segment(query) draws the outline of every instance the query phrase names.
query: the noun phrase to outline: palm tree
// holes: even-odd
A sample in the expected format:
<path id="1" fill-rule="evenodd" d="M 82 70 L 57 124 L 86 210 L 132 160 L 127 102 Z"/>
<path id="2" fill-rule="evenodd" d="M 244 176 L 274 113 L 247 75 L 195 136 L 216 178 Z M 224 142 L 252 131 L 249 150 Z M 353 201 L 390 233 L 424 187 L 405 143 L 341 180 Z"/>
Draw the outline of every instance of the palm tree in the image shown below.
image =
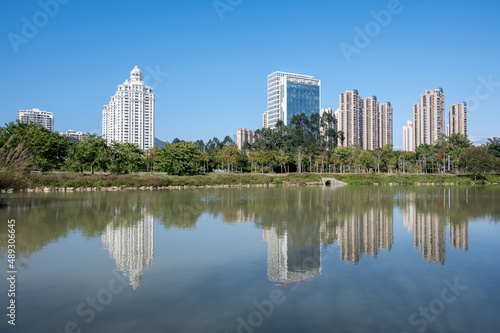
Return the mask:
<path id="1" fill-rule="evenodd" d="M 498 137 L 488 138 L 487 148 L 488 146 L 488 152 L 494 156 L 496 157 L 500 157 L 500 138 Z"/>

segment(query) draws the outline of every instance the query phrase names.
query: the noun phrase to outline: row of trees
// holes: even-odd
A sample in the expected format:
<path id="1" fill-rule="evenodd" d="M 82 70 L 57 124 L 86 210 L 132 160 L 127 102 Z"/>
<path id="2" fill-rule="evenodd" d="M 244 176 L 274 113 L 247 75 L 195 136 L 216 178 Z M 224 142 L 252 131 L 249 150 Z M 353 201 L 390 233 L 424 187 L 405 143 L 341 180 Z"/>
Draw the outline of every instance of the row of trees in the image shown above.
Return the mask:
<path id="1" fill-rule="evenodd" d="M 127 143 L 114 143 L 108 146 L 104 139 L 94 134 L 88 134 L 82 142 L 73 142 L 36 124 L 10 123 L 0 130 L 0 162 L 4 164 L 9 159 L 24 158 L 20 168 L 44 171 L 59 170 L 82 171 L 106 171 L 114 173 L 125 173 L 141 171 L 150 172 L 164 172 L 174 175 L 191 175 L 218 170 L 245 172 L 355 172 L 359 173 L 374 172 L 409 172 L 416 173 L 467 172 L 477 173 L 500 168 L 500 138 L 492 138 L 487 145 L 476 147 L 463 135 L 442 136 L 434 145 L 422 145 L 413 152 L 394 151 L 391 143 L 373 151 L 365 151 L 358 146 L 350 147 L 337 146 L 337 142 L 343 142 L 343 134 L 334 130 L 335 121 L 331 115 L 325 114 L 321 118 L 317 113 L 308 117 L 302 114 L 293 117 L 289 125 L 279 122 L 274 130 L 264 129 L 257 131 L 257 138 L 254 143 L 244 142 L 241 153 L 236 147 L 234 140 L 227 136 L 222 140 L 214 138 L 205 143 L 201 140 L 193 142 L 187 142 L 176 139 L 171 143 L 165 143 L 164 147 L 156 147 L 144 152 L 135 145 Z"/>

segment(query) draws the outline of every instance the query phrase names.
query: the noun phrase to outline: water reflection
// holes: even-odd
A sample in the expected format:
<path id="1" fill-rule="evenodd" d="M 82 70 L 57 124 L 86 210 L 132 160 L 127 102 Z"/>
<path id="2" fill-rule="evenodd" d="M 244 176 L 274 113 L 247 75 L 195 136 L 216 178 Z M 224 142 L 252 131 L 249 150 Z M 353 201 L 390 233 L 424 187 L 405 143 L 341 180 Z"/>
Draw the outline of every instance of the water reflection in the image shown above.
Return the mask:
<path id="1" fill-rule="evenodd" d="M 376 257 L 380 249 L 391 250 L 393 245 L 393 218 L 392 214 L 388 215 L 384 210 L 379 207 L 373 207 L 368 211 L 361 214 L 354 214 L 346 219 L 338 229 L 340 253 L 340 259 L 350 263 L 356 263 L 360 261 L 362 254 Z"/>
<path id="2" fill-rule="evenodd" d="M 154 217 L 144 213 L 144 217 L 134 225 L 115 225 L 114 221 L 107 225 L 102 235 L 103 246 L 109 250 L 110 257 L 115 260 L 117 270 L 123 272 L 130 279 L 130 284 L 134 290 L 138 287 L 141 281 L 143 270 L 148 268 L 152 265 L 154 254 Z"/>
<path id="3" fill-rule="evenodd" d="M 322 273 L 322 248 L 338 245 L 340 259 L 347 263 L 361 263 L 363 256 L 376 257 L 381 250 L 392 251 L 394 242 L 394 210 L 402 211 L 402 222 L 413 235 L 413 244 L 426 262 L 444 265 L 446 261 L 447 240 L 446 233 L 449 228 L 450 249 L 469 250 L 468 220 L 486 217 L 496 222 L 500 221 L 499 189 L 495 187 L 478 188 L 406 187 L 344 187 L 326 189 L 312 188 L 295 188 L 195 190 L 172 192 L 59 193 L 37 194 L 16 194 L 11 197 L 11 206 L 0 213 L 17 220 L 17 243 L 18 257 L 21 261 L 73 231 L 77 231 L 87 237 L 102 237 L 103 244 L 119 270 L 129 277 L 131 285 L 136 289 L 141 280 L 142 271 L 152 265 L 154 253 L 154 222 L 167 228 L 188 229 L 196 228 L 202 214 L 208 214 L 230 224 L 253 223 L 262 230 L 262 235 L 268 246 L 268 279 L 279 284 L 309 280 Z M 6 254 L 7 234 L 5 228 L 0 231 L 0 253 L 4 258 Z"/>
<path id="4" fill-rule="evenodd" d="M 302 282 L 311 280 L 315 276 L 321 273 L 321 249 L 319 237 L 319 231 L 317 242 L 310 242 L 295 244 L 293 239 L 298 237 L 288 237 L 287 232 L 283 235 L 279 235 L 276 228 L 272 227 L 263 229 L 263 238 L 268 244 L 268 279 L 273 282 L 277 282 L 280 285 L 288 285 L 295 282 Z"/>

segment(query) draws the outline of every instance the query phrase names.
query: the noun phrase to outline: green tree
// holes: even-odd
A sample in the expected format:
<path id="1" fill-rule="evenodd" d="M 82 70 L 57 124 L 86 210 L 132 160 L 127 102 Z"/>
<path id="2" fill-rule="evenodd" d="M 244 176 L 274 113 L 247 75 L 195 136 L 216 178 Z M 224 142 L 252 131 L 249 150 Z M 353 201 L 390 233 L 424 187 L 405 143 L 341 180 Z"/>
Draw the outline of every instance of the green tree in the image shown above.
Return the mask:
<path id="1" fill-rule="evenodd" d="M 238 159 L 240 153 L 239 152 L 236 147 L 229 145 L 221 149 L 218 155 L 219 159 L 221 160 L 223 165 L 226 164 L 227 166 L 228 172 L 230 172 L 234 171 L 233 168 L 234 164 Z"/>
<path id="2" fill-rule="evenodd" d="M 468 172 L 473 172 L 475 181 L 477 180 L 477 176 L 481 173 L 484 173 L 492 170 L 495 166 L 495 160 L 493 156 L 488 152 L 488 148 L 483 146 L 479 147 L 472 146 L 467 149 L 463 154 L 461 160 L 462 166 L 466 168 Z"/>
<path id="3" fill-rule="evenodd" d="M 139 170 L 144 169 L 145 165 L 144 153 L 136 144 L 128 143 L 113 142 L 111 145 L 111 155 L 110 166 L 109 168 L 111 172 L 119 174 L 120 173 L 127 173 L 141 171 Z"/>
<path id="4" fill-rule="evenodd" d="M 360 167 L 367 172 L 369 171 L 367 170 L 374 168 L 375 160 L 372 154 L 365 150 L 363 150 L 359 156 L 358 158 L 358 162 Z"/>
<path id="5" fill-rule="evenodd" d="M 69 150 L 69 157 L 66 163 L 71 169 L 81 171 L 89 168 L 93 175 L 96 168 L 101 168 L 102 170 L 106 170 L 110 162 L 111 156 L 111 150 L 107 145 L 106 141 L 101 137 L 100 137 L 95 134 L 87 134 L 81 142 L 73 142 Z"/>
<path id="6" fill-rule="evenodd" d="M 487 147 L 490 154 L 496 157 L 500 157 L 500 138 L 498 137 L 494 137 L 488 139 Z"/>
<path id="7" fill-rule="evenodd" d="M 144 157 L 145 157 L 146 167 L 146 171 L 149 172 L 155 172 L 156 170 L 155 166 L 156 166 L 157 157 L 162 149 L 160 147 L 154 146 L 146 151 Z"/>
<path id="8" fill-rule="evenodd" d="M 46 129 L 42 125 L 32 123 L 28 124 L 17 121 L 16 123 L 9 123 L 0 129 L 0 146 L 4 146 L 8 141 L 12 150 L 20 144 L 30 152 L 32 158 L 28 168 L 43 171 L 58 170 L 64 163 L 67 156 L 70 143 L 68 139 L 56 132 L 52 132 Z"/>
<path id="9" fill-rule="evenodd" d="M 173 175 L 192 175 L 199 174 L 204 170 L 200 165 L 202 158 L 200 153 L 191 142 L 180 142 L 175 144 L 166 143 L 164 149 L 163 147 L 159 154 L 159 159 L 157 163 L 157 170 Z"/>

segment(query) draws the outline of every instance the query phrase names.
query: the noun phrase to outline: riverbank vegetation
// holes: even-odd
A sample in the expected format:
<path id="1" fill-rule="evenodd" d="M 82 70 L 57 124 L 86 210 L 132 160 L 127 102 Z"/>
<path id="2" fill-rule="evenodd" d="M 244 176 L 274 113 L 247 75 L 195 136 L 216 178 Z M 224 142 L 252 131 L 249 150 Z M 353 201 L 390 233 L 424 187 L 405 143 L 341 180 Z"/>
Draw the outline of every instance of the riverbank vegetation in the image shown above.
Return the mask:
<path id="1" fill-rule="evenodd" d="M 257 130 L 255 143 L 244 142 L 241 152 L 237 149 L 234 141 L 228 135 L 222 140 L 214 138 L 205 143 L 201 140 L 188 142 L 176 139 L 162 147 L 155 147 L 143 153 L 135 144 L 113 142 L 110 146 L 102 137 L 95 134 L 87 134 L 82 142 L 74 142 L 55 132 L 51 132 L 36 124 L 10 123 L 0 129 L 0 188 L 31 188 L 41 186 L 62 187 L 139 186 L 194 186 L 232 184 L 278 184 L 284 181 L 313 182 L 328 174 L 352 184 L 417 183 L 442 183 L 497 182 L 495 174 L 500 171 L 500 138 L 492 138 L 484 146 L 475 146 L 463 135 L 442 136 L 434 145 L 421 145 L 413 152 L 395 151 L 391 143 L 373 151 L 363 150 L 360 146 L 343 147 L 344 134 L 335 130 L 335 121 L 331 115 L 326 114 L 321 118 L 317 113 L 308 118 L 303 114 L 294 116 L 288 126 L 279 121 L 275 130 L 265 129 Z"/>

